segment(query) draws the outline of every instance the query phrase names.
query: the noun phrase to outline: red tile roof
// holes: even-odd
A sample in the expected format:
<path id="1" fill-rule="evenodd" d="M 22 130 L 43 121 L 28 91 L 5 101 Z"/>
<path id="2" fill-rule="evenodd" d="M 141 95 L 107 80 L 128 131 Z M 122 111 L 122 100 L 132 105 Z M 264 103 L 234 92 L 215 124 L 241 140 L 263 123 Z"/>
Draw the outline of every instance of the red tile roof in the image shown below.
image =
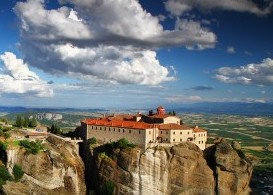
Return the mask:
<path id="1" fill-rule="evenodd" d="M 157 127 L 155 125 L 142 122 L 131 121 L 113 120 L 108 121 L 103 119 L 86 119 L 82 121 L 82 122 L 89 125 L 105 126 L 116 127 L 126 128 L 139 129 L 149 129 Z"/>
<path id="2" fill-rule="evenodd" d="M 204 132 L 208 132 L 203 129 L 198 127 L 194 127 L 196 128 L 193 128 L 193 132 L 195 133 Z"/>

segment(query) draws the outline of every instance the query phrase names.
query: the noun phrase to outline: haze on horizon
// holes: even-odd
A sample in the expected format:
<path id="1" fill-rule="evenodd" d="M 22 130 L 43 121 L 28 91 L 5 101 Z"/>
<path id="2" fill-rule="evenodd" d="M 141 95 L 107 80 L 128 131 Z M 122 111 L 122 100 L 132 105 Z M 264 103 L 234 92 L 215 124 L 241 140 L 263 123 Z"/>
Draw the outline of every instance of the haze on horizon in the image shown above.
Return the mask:
<path id="1" fill-rule="evenodd" d="M 49 0 L 26 0 L 24 1 L 3 1 L 0 6 L 0 28 L 1 32 L 0 47 L 0 105 L 42 107 L 141 107 L 155 107 L 160 104 L 165 106 L 207 102 L 228 102 L 273 103 L 273 83 L 273 24 L 273 1 L 235 0 L 220 0 L 216 1 L 208 0 L 162 0 L 156 1 L 148 0 L 110 0 L 106 1 L 96 0 L 83 1 L 79 0 L 61 0 L 57 1 Z"/>

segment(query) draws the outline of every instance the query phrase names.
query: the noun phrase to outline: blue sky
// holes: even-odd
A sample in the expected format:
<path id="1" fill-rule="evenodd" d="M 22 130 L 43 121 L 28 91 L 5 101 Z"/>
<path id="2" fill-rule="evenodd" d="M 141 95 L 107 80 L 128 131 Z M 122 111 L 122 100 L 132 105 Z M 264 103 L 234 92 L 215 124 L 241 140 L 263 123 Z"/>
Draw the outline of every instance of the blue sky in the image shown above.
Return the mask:
<path id="1" fill-rule="evenodd" d="M 26 1 L 3 1 L 0 6 L 0 99 L 1 105 L 41 107 L 67 107 L 96 108 L 119 107 L 138 108 L 153 107 L 160 104 L 168 106 L 206 102 L 246 102 L 251 103 L 258 102 L 263 103 L 272 102 L 273 92 L 273 13 L 273 0 L 220 0 L 216 1 L 210 0 L 142 0 L 138 1 L 134 0 L 62 0 L 58 1 L 46 0 L 28 0 Z"/>

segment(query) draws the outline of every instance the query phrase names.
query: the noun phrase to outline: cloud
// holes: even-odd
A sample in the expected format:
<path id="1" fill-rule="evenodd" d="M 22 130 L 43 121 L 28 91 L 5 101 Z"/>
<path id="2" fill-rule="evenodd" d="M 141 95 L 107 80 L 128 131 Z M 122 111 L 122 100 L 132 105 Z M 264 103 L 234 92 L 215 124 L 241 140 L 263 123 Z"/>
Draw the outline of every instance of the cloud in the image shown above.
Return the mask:
<path id="1" fill-rule="evenodd" d="M 171 103 L 194 103 L 202 101 L 202 98 L 199 96 L 194 96 L 178 95 L 174 95 L 176 96 L 171 96 L 166 98 L 167 101 Z"/>
<path id="2" fill-rule="evenodd" d="M 214 88 L 215 87 L 207 86 L 197 86 L 190 88 L 190 89 L 198 91 L 202 91 L 213 90 Z"/>
<path id="3" fill-rule="evenodd" d="M 254 55 L 251 53 L 253 52 L 248 51 L 245 51 L 244 54 L 250 56 Z"/>
<path id="4" fill-rule="evenodd" d="M 104 81 L 112 83 L 128 84 L 156 85 L 166 81 L 170 81 L 174 79 L 167 67 L 161 65 L 156 56 L 155 48 L 169 46 L 184 46 L 190 49 L 199 49 L 214 48 L 216 41 L 216 35 L 208 29 L 202 27 L 200 23 L 195 21 L 178 19 L 173 30 L 165 30 L 157 17 L 153 16 L 142 8 L 139 2 L 134 0 L 110 0 L 106 1 L 92 0 L 88 1 L 76 0 L 63 0 L 60 8 L 54 9 L 47 9 L 44 0 L 29 0 L 25 2 L 18 2 L 15 7 L 15 12 L 20 20 L 21 37 L 20 46 L 25 55 L 25 60 L 30 64 L 52 74 L 73 76 L 77 78 L 87 79 L 91 81 Z"/>
<path id="5" fill-rule="evenodd" d="M 251 13 L 257 15 L 266 15 L 272 12 L 273 1 L 268 2 L 264 1 L 264 3 L 263 8 L 262 8 L 256 4 L 256 3 L 251 0 L 216 0 L 218 1 L 212 0 L 169 0 L 165 2 L 165 4 L 166 10 L 172 13 L 173 15 L 178 16 L 182 15 L 183 13 L 188 12 L 195 8 L 196 8 L 202 11 L 217 10 L 224 10 L 231 11 L 244 12 Z"/>
<path id="6" fill-rule="evenodd" d="M 234 67 L 222 67 L 216 70 L 217 74 L 216 72 L 215 78 L 220 81 L 226 83 L 235 83 L 246 84 L 261 85 L 265 85 L 269 86 L 273 85 L 273 60 L 269 58 L 265 58 L 260 64 L 253 64 L 255 63 L 245 65 L 245 66 L 238 67 L 232 68 Z"/>
<path id="7" fill-rule="evenodd" d="M 226 51 L 229 53 L 233 54 L 234 52 L 235 54 L 235 48 L 231 46 L 230 46 L 228 47 L 227 47 Z"/>
<path id="8" fill-rule="evenodd" d="M 0 93 L 7 94 L 28 94 L 40 97 L 50 97 L 53 95 L 53 91 L 51 90 L 47 84 L 47 83 L 42 80 L 33 72 L 29 70 L 28 65 L 24 63 L 22 59 L 17 59 L 15 55 L 14 54 L 9 52 L 6 52 L 0 56 L 0 58 L 4 66 L 0 73 Z"/>

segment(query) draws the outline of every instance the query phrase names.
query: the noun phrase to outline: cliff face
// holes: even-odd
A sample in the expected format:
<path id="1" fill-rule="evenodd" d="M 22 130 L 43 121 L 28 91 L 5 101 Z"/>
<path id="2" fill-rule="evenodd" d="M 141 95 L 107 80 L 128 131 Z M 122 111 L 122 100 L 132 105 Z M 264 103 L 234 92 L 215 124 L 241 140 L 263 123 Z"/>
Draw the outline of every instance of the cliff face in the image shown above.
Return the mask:
<path id="1" fill-rule="evenodd" d="M 77 148 L 73 144 L 57 139 L 53 137 L 49 137 L 46 145 L 47 151 L 42 151 L 35 155 L 29 153 L 23 148 L 19 148 L 7 149 L 7 167 L 11 173 L 14 166 L 16 164 L 20 165 L 25 173 L 21 181 L 17 183 L 13 182 L 7 182 L 7 184 L 3 186 L 3 191 L 7 194 L 65 194 L 69 193 L 76 194 L 85 194 L 86 190 L 84 176 L 84 165 L 80 157 L 77 153 Z"/>
<path id="2" fill-rule="evenodd" d="M 103 153 L 96 153 L 96 148 L 94 151 L 95 166 L 93 172 L 93 183 L 95 183 L 96 191 L 100 191 L 102 186 L 112 181 L 115 185 L 114 194 L 172 194 L 202 194 L 206 195 L 211 194 L 235 194 L 248 193 L 249 188 L 248 185 L 251 174 L 251 167 L 247 162 L 240 158 L 235 150 L 229 144 L 230 153 L 221 153 L 222 149 L 210 149 L 211 156 L 205 155 L 211 159 L 207 162 L 203 156 L 203 152 L 195 145 L 191 143 L 184 143 L 170 148 L 158 148 L 148 149 L 142 154 L 141 150 L 136 148 L 132 149 L 116 149 L 107 155 Z M 215 167 L 208 162 L 217 162 Z M 221 145 L 213 147 L 221 148 Z"/>
<path id="3" fill-rule="evenodd" d="M 215 179 L 216 190 L 215 188 L 217 194 L 238 194 L 242 195 L 246 194 L 250 194 L 251 190 L 249 184 L 251 177 L 253 168 L 251 164 L 242 156 L 244 156 L 240 149 L 240 147 L 237 142 L 232 142 L 231 145 L 224 140 L 221 141 L 221 142 L 214 145 L 204 151 L 205 156 L 208 162 L 208 165 L 213 169 L 216 180 Z"/>

